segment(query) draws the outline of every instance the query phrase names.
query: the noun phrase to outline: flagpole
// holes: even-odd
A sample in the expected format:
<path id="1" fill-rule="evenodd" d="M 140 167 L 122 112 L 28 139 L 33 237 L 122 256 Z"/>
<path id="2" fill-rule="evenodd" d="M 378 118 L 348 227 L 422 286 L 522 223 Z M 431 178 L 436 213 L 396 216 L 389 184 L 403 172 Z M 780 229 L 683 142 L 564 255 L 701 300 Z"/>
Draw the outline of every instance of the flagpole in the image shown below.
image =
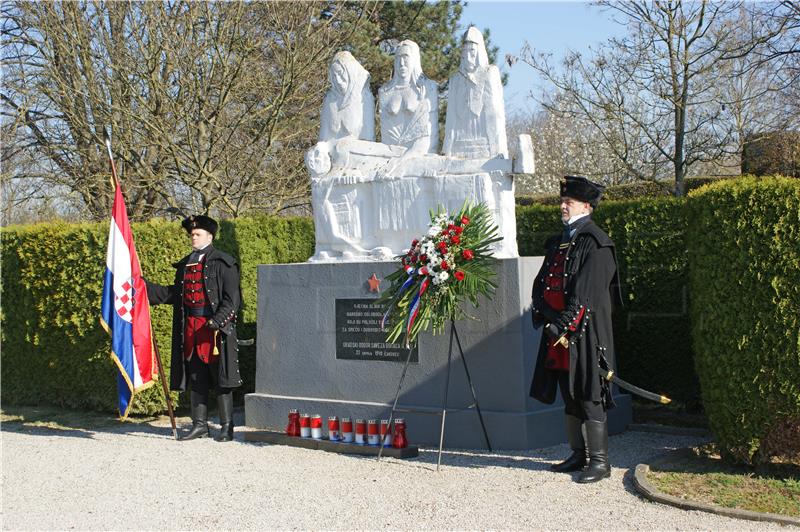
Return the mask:
<path id="1" fill-rule="evenodd" d="M 169 418 L 170 418 L 173 435 L 176 441 L 179 439 L 177 430 L 176 421 L 172 406 L 171 399 L 167 385 L 159 350 L 156 338 L 151 328 L 151 335 L 155 351 L 158 370 L 160 379 L 165 396 Z"/>
<path id="2" fill-rule="evenodd" d="M 164 393 L 174 438 L 178 440 L 178 436 L 176 422 L 169 392 L 167 385 L 159 350 L 156 338 L 153 332 L 151 323 L 151 337 L 156 356 L 155 356 L 160 379 Z M 108 156 L 110 162 L 113 180 L 113 184 L 117 187 L 120 186 L 111 149 L 111 141 L 107 130 L 103 127 L 103 134 Z"/>

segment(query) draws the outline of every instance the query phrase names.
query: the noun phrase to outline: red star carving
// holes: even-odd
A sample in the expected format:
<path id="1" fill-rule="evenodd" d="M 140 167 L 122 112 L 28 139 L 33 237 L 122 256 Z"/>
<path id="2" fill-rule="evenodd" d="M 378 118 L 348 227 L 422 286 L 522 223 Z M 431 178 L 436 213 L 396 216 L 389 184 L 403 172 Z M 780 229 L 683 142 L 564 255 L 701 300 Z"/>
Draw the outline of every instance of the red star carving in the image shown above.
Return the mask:
<path id="1" fill-rule="evenodd" d="M 374 272 L 371 277 L 366 281 L 369 285 L 369 291 L 372 292 L 379 292 L 379 289 L 381 280 L 377 278 L 376 274 Z"/>

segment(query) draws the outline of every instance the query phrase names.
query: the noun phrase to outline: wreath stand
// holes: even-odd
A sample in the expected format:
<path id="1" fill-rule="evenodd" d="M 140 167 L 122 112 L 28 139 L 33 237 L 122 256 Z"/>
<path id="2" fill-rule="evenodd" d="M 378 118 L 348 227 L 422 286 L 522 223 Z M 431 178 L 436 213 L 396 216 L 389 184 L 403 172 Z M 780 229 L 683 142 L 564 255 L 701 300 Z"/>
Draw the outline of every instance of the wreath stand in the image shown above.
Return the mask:
<path id="1" fill-rule="evenodd" d="M 489 453 L 493 451 L 490 442 L 465 357 L 454 321 L 450 319 L 450 334 L 446 378 L 441 413 L 440 439 L 438 448 L 437 471 L 439 470 L 441 462 L 446 419 L 451 368 L 451 361 L 453 353 L 453 340 L 455 339 L 474 403 L 464 408 L 448 409 L 452 412 L 468 410 L 474 407 L 477 413 Z M 406 412 L 429 413 L 425 411 L 412 409 L 398 409 L 397 404 L 402 386 L 411 358 L 410 354 L 411 348 L 409 347 L 406 359 L 398 384 L 387 427 L 391 427 L 394 420 L 395 412 Z M 377 459 L 379 461 L 381 457 L 385 441 L 381 441 Z"/>

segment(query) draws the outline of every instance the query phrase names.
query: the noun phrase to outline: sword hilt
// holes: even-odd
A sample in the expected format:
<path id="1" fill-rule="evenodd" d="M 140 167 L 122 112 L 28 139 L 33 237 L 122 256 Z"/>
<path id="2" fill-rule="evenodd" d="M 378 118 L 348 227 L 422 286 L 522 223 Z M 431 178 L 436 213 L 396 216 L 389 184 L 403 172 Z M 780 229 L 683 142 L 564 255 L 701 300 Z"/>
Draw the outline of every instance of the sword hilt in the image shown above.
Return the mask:
<path id="1" fill-rule="evenodd" d="M 565 333 L 559 337 L 553 344 L 553 347 L 560 345 L 565 348 L 569 348 L 569 343 L 567 339 L 567 333 Z"/>

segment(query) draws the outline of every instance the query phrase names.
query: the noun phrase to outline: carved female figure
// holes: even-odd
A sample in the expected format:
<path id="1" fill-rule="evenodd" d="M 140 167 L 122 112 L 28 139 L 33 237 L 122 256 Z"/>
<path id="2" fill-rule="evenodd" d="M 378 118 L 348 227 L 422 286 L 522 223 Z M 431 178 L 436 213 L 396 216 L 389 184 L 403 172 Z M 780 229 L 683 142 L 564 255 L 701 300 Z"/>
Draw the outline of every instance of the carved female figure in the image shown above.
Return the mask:
<path id="1" fill-rule="evenodd" d="M 331 86 L 324 99 L 322 108 L 319 141 L 329 141 L 349 137 L 373 141 L 375 137 L 374 110 L 374 99 L 369 86 L 369 74 L 350 52 L 343 51 L 336 54 L 329 67 L 329 77 Z"/>
<path id="2" fill-rule="evenodd" d="M 407 147 L 406 155 L 437 152 L 438 146 L 438 88 L 435 82 L 425 77 L 422 72 L 419 46 L 414 41 L 404 40 L 396 48 L 393 74 L 391 80 L 379 89 L 379 99 L 381 123 L 381 141 L 385 144 Z"/>
<path id="3" fill-rule="evenodd" d="M 444 141 L 444 155 L 470 159 L 491 158 L 497 157 L 508 158 L 502 85 L 499 70 L 496 66 L 489 64 L 482 33 L 472 25 L 465 33 L 462 42 L 461 62 L 459 71 L 450 77 Z"/>

